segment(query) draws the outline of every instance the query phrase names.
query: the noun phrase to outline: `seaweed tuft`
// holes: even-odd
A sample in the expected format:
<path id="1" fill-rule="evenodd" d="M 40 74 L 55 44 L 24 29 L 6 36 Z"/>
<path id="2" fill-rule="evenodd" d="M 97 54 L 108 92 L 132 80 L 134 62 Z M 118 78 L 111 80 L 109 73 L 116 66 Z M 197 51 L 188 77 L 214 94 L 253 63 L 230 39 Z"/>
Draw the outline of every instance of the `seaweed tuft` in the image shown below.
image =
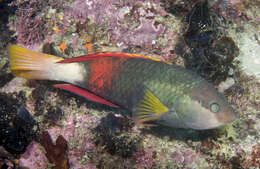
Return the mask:
<path id="1" fill-rule="evenodd" d="M 184 57 L 184 61 L 185 67 L 194 71 L 201 75 L 203 77 L 217 85 L 221 82 L 226 80 L 229 77 L 233 75 L 233 71 L 237 64 L 234 60 L 239 54 L 239 50 L 232 38 L 226 36 L 223 27 L 225 21 L 222 17 L 212 13 L 208 7 L 207 1 L 197 3 L 186 17 L 186 23 L 188 24 L 188 28 L 184 34 L 184 39 L 179 41 L 179 43 L 176 47 L 176 52 Z"/>

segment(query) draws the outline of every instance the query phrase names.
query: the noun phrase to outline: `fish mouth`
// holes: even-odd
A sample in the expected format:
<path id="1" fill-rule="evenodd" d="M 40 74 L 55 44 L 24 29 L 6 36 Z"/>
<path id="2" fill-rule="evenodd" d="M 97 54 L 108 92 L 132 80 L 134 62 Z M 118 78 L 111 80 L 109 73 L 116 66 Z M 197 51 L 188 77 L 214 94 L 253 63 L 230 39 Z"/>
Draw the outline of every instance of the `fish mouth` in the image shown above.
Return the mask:
<path id="1" fill-rule="evenodd" d="M 238 117 L 239 119 L 239 114 L 232 108 L 231 107 L 225 111 L 221 112 L 222 113 L 216 114 L 216 116 L 217 120 L 224 125 L 228 123 L 230 123 L 237 119 Z"/>
<path id="2" fill-rule="evenodd" d="M 202 118 L 197 118 L 195 121 L 191 122 L 187 122 L 184 120 L 183 119 L 185 126 L 186 124 L 187 128 L 191 128 L 197 130 L 206 130 L 218 128 L 223 126 L 227 124 L 232 122 L 238 118 L 238 115 L 239 114 L 231 112 L 233 113 L 229 115 L 227 119 L 227 117 L 221 119 L 217 116 L 219 115 L 212 114 L 207 116 L 207 115 L 200 117 Z M 222 115 L 227 114 L 223 112 Z M 229 113 L 231 113 L 230 111 Z"/>

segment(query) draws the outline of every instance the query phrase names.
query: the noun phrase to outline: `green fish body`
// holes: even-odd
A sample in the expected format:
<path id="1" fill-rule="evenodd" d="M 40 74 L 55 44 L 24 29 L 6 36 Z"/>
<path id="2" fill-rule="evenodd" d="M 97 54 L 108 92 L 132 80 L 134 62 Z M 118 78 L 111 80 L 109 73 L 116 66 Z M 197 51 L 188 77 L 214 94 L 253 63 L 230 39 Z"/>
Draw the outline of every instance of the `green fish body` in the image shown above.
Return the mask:
<path id="1" fill-rule="evenodd" d="M 30 70 L 31 74 L 22 72 L 20 67 L 14 62 L 12 49 L 9 49 L 10 54 L 11 66 L 12 71 L 17 75 L 27 78 L 56 80 L 63 81 L 70 83 L 79 88 L 73 89 L 69 86 L 65 88 L 58 85 L 56 86 L 76 93 L 92 100 L 117 107 L 127 109 L 138 123 L 144 124 L 150 121 L 154 121 L 161 124 L 173 127 L 199 129 L 197 130 L 216 128 L 234 120 L 237 115 L 228 103 L 223 95 L 218 92 L 211 84 L 196 74 L 181 67 L 160 61 L 130 54 L 114 53 L 103 53 L 75 58 L 65 60 L 57 59 L 53 61 L 52 65 L 48 70 L 53 69 L 51 76 L 49 71 L 34 74 L 34 70 Z M 95 95 L 90 97 L 89 94 L 83 94 L 86 92 Z"/>

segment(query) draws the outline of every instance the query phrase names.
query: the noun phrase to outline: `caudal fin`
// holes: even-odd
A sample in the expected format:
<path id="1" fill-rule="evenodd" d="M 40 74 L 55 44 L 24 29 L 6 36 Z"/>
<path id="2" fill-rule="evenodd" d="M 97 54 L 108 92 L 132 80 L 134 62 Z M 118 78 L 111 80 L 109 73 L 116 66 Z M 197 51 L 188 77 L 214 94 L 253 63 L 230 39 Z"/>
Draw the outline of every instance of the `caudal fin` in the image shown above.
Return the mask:
<path id="1" fill-rule="evenodd" d="M 12 73 L 16 75 L 17 76 L 23 77 L 29 79 L 48 79 L 53 80 L 51 76 L 52 71 L 51 73 L 53 67 L 55 67 L 55 64 L 59 61 L 63 60 L 62 58 L 51 55 L 41 53 L 29 50 L 30 49 L 23 48 L 19 46 L 9 46 L 8 49 L 11 68 Z"/>

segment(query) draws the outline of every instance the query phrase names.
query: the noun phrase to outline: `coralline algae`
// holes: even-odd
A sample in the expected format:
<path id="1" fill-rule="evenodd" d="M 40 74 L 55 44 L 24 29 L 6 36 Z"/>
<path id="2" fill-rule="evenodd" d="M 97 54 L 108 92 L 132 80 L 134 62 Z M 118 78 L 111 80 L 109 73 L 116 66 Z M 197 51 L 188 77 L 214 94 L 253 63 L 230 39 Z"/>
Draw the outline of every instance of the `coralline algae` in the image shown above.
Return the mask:
<path id="1" fill-rule="evenodd" d="M 6 48 L 0 48 L 1 58 L 0 75 L 7 80 L 2 81 L 0 91 L 15 96 L 15 92 L 23 91 L 26 99 L 17 96 L 17 99 L 24 102 L 29 111 L 40 124 L 41 131 L 47 131 L 54 146 L 59 137 L 63 137 L 67 145 L 67 151 L 62 151 L 67 158 L 70 168 L 89 168 L 181 168 L 258 168 L 260 153 L 259 144 L 260 121 L 259 114 L 260 106 L 259 84 L 251 75 L 259 76 L 259 16 L 256 2 L 245 0 L 215 0 L 209 2 L 209 13 L 214 13 L 213 22 L 220 24 L 218 28 L 224 37 L 232 40 L 239 49 L 239 56 L 234 60 L 239 60 L 242 71 L 234 64 L 229 73 L 226 81 L 219 80 L 219 87 L 240 114 L 240 119 L 224 128 L 206 131 L 197 131 L 181 129 L 175 129 L 159 126 L 141 128 L 133 125 L 131 120 L 124 117 L 124 112 L 90 102 L 72 94 L 52 88 L 50 82 L 26 81 L 9 75 Z M 124 51 L 144 54 L 174 62 L 180 65 L 184 65 L 183 57 L 178 57 L 180 47 L 185 54 L 190 52 L 187 46 L 177 46 L 188 29 L 184 16 L 188 15 L 197 3 L 203 1 L 193 0 L 185 1 L 181 0 L 173 1 L 164 0 L 142 1 L 127 0 L 123 1 L 113 0 L 100 0 L 96 1 L 88 0 L 71 0 L 43 1 L 39 0 L 27 1 L 21 1 L 17 0 L 12 3 L 16 7 L 15 14 L 10 12 L 9 28 L 14 31 L 14 35 L 23 46 L 38 49 L 43 45 L 43 51 L 52 54 L 56 54 L 67 58 L 81 55 L 91 52 L 92 45 L 103 51 Z M 35 168 L 53 168 L 56 162 L 50 163 L 50 158 L 38 137 L 27 146 L 26 151 L 20 156 L 19 163 L 20 167 Z M 6 41 L 0 47 L 12 42 L 14 38 L 5 38 Z M 213 44 L 221 47 L 220 42 L 213 39 Z M 46 23 L 44 29 L 38 29 L 42 23 Z M 6 31 L 2 31 L 0 36 L 5 37 Z M 24 20 L 27 25 L 18 26 Z M 35 41 L 27 41 L 36 36 Z M 48 141 L 45 136 L 42 141 Z M 194 60 L 198 63 L 203 60 Z M 213 25 L 207 25 L 212 29 Z M 200 48 L 204 49 L 200 42 Z M 9 153 L 8 158 L 13 155 Z M 212 63 L 211 59 L 207 64 Z"/>

